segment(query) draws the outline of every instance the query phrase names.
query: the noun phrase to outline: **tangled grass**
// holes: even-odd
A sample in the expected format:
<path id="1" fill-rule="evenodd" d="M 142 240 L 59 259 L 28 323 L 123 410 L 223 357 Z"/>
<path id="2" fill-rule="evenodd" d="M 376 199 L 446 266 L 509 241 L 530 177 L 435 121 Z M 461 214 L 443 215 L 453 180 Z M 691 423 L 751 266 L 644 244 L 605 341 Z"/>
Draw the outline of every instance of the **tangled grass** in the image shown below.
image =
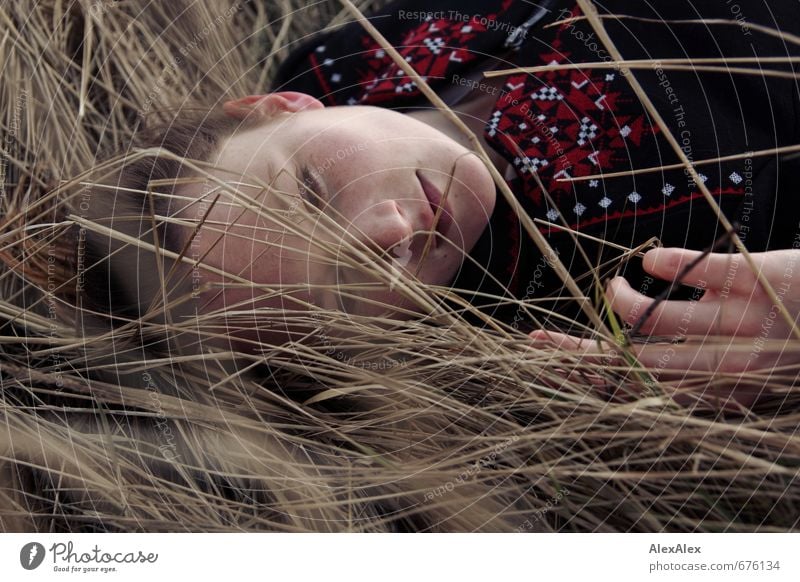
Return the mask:
<path id="1" fill-rule="evenodd" d="M 0 320 L 0 529 L 7 531 L 590 531 L 789 531 L 800 520 L 800 443 L 796 369 L 781 370 L 768 378 L 778 396 L 754 409 L 730 413 L 695 410 L 674 404 L 657 381 L 634 363 L 601 367 L 562 350 L 532 350 L 525 335 L 495 320 L 476 327 L 448 290 L 408 283 L 404 290 L 431 315 L 403 322 L 351 317 L 319 309 L 286 315 L 321 341 L 262 346 L 255 356 L 205 346 L 233 323 L 268 317 L 256 311 L 213 312 L 176 321 L 145 317 L 110 328 L 99 315 L 76 304 L 73 226 L 103 228 L 81 214 L 81 190 L 125 160 L 105 156 L 126 146 L 139 119 L 188 102 L 208 102 L 265 90 L 277 64 L 304 35 L 353 17 L 337 2 L 167 3 L 44 0 L 3 3 L 0 47 L 3 173 Z M 599 375 L 633 396 L 609 401 L 586 378 Z M 198 339 L 177 352 L 163 352 L 163 335 L 195 334 Z M 549 313 L 533 299 L 516 305 L 534 319 Z M 354 248 L 353 267 L 364 268 L 366 250 Z M 600 299 L 592 307 L 595 321 L 607 326 Z M 136 240 L 121 240 L 144 253 L 155 252 Z M 392 276 L 376 259 L 376 277 Z M 378 3 L 365 0 L 358 5 L 364 11 Z M 158 152 L 127 152 L 131 155 L 162 155 Z M 646 395 L 635 389 L 647 382 Z"/>

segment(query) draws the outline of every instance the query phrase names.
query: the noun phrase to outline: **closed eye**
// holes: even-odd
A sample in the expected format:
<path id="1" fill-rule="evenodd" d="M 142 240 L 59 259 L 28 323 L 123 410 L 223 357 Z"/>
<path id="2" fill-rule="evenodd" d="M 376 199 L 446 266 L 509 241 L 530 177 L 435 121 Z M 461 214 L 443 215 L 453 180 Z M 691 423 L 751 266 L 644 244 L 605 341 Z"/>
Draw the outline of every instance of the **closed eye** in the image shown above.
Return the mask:
<path id="1" fill-rule="evenodd" d="M 301 195 L 305 200 L 318 209 L 322 209 L 324 200 L 322 188 L 320 182 L 308 166 L 301 167 Z"/>

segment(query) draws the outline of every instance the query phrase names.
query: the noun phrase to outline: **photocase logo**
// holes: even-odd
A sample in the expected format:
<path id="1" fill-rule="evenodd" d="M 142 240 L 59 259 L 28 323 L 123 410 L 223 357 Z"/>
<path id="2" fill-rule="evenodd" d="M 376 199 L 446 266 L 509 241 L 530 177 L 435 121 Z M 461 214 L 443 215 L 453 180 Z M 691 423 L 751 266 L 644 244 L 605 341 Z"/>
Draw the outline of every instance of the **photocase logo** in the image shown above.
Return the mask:
<path id="1" fill-rule="evenodd" d="M 23 546 L 20 552 L 20 562 L 23 568 L 27 570 L 33 570 L 40 566 L 45 557 L 45 549 L 42 544 L 35 542 L 30 542 Z"/>

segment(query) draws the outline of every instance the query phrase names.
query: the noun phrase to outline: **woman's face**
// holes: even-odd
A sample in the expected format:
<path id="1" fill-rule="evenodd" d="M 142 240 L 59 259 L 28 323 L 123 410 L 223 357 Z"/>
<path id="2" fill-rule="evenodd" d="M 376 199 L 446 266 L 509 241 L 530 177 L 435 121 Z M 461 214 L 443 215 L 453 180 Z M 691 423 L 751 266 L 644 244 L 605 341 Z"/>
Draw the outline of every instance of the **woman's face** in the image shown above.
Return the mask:
<path id="1" fill-rule="evenodd" d="M 225 290 L 203 293 L 206 309 L 268 307 L 283 310 L 304 310 L 310 305 L 341 310 L 353 315 L 386 315 L 397 319 L 404 316 L 395 309 L 416 310 L 389 278 L 371 275 L 380 255 L 392 266 L 392 277 L 414 277 L 427 284 L 446 285 L 453 280 L 462 262 L 486 226 L 494 206 L 495 190 L 491 176 L 478 157 L 439 131 L 411 117 L 380 108 L 360 106 L 326 108 L 310 97 L 292 92 L 226 103 L 225 111 L 235 117 L 260 116 L 264 119 L 221 142 L 214 174 L 226 182 L 236 182 L 247 198 L 236 202 L 229 194 L 222 194 L 214 205 L 214 184 L 195 185 L 190 188 L 199 199 L 181 212 L 184 218 L 205 220 L 190 246 L 191 254 L 203 257 L 204 264 L 236 277 L 227 279 L 204 268 L 201 283 L 226 282 Z M 269 292 L 280 287 L 282 296 Z"/>

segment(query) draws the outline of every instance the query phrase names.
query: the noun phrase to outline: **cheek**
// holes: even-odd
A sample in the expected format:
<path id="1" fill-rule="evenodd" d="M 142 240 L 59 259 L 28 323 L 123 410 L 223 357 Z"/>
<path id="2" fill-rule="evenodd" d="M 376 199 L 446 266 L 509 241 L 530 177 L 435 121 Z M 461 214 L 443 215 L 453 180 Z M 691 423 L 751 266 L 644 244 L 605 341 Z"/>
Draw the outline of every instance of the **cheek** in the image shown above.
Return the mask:
<path id="1" fill-rule="evenodd" d="M 216 313 L 225 314 L 219 319 L 209 320 L 216 329 L 208 329 L 228 338 L 212 340 L 212 344 L 247 352 L 258 343 L 278 346 L 309 331 L 306 327 L 293 322 L 287 312 L 305 311 L 308 304 L 314 304 L 318 302 L 306 284 L 311 269 L 305 256 L 300 253 L 258 243 L 241 241 L 226 244 L 224 260 L 217 266 L 206 260 L 207 265 L 223 269 L 231 276 L 227 277 L 217 273 L 204 272 L 200 282 L 212 288 L 194 296 L 198 312 L 208 315 Z M 298 244 L 285 242 L 286 246 Z"/>
<path id="2" fill-rule="evenodd" d="M 477 213 L 476 220 L 487 222 L 495 207 L 497 191 L 491 174 L 479 157 L 474 154 L 470 154 L 460 159 L 456 171 L 456 175 L 462 182 Z"/>
<path id="3" fill-rule="evenodd" d="M 242 255 L 233 259 L 244 263 L 245 254 L 248 258 L 243 270 L 240 272 L 242 277 L 258 285 L 274 286 L 278 290 L 295 293 L 293 288 L 305 286 L 310 283 L 320 282 L 319 267 L 321 261 L 317 257 L 320 253 L 310 242 L 302 237 L 290 234 L 270 236 L 267 243 L 256 242 L 243 245 Z"/>
<path id="4" fill-rule="evenodd" d="M 190 258 L 201 259 L 206 268 L 199 268 L 192 279 L 203 285 L 225 286 L 221 293 L 219 289 L 205 292 L 204 299 L 212 301 L 205 310 L 240 305 L 242 310 L 258 307 L 298 309 L 300 304 L 280 296 L 282 291 L 302 301 L 308 301 L 310 297 L 306 284 L 315 277 L 317 263 L 313 261 L 314 250 L 304 237 L 283 231 L 283 226 L 254 217 L 241 216 L 235 226 L 227 225 L 225 235 L 218 232 L 201 230 L 190 254 Z M 304 228 L 305 223 L 299 223 L 292 228 Z"/>
<path id="5" fill-rule="evenodd" d="M 335 206 L 343 203 L 343 197 L 348 193 L 353 192 L 367 194 L 370 187 L 376 187 L 386 179 L 386 173 L 392 166 L 392 160 L 375 144 L 368 144 L 364 142 L 348 143 L 337 140 L 330 145 L 322 149 L 323 154 L 314 156 L 313 161 L 317 175 L 326 188 L 329 199 Z"/>
<path id="6" fill-rule="evenodd" d="M 496 189 L 491 175 L 477 156 L 471 154 L 461 158 L 458 163 L 448 196 L 449 205 L 452 210 L 453 223 L 449 231 L 449 238 L 467 253 L 469 253 L 488 225 L 496 203 Z"/>

